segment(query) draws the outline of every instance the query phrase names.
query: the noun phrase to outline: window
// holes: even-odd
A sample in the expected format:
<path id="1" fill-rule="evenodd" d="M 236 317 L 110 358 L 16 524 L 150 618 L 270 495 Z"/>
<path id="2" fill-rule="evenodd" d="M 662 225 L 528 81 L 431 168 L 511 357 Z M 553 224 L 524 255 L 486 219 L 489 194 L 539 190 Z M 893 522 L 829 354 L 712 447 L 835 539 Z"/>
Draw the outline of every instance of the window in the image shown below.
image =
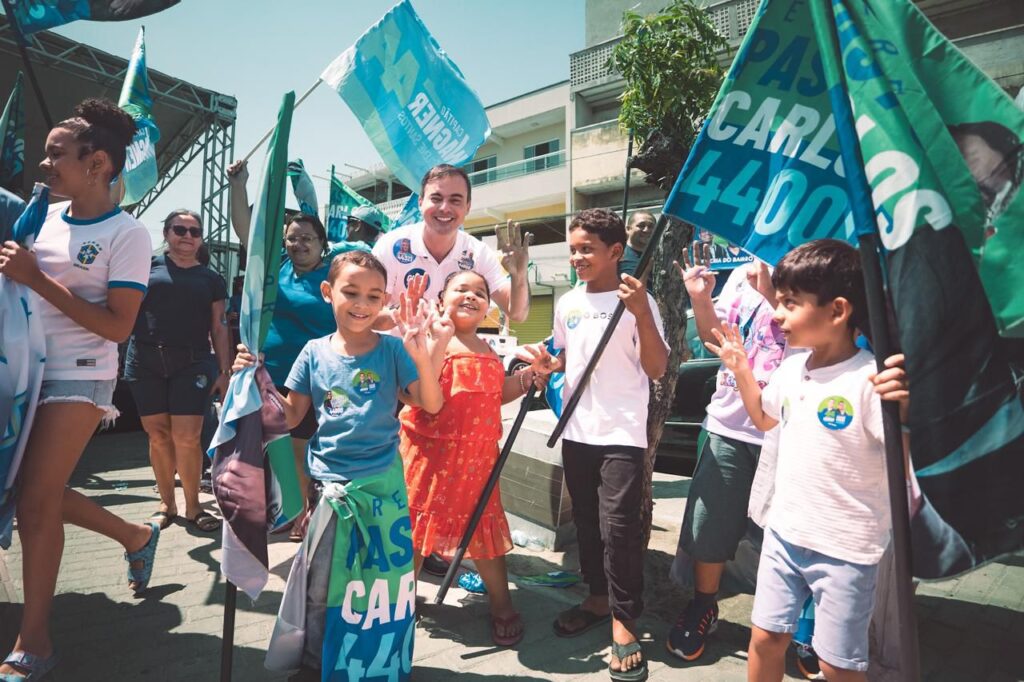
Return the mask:
<path id="1" fill-rule="evenodd" d="M 473 186 L 478 186 L 490 182 L 494 182 L 497 178 L 496 172 L 492 170 L 496 167 L 496 156 L 493 155 L 473 160 L 464 166 L 467 173 L 471 174 L 471 182 Z"/>
<path id="2" fill-rule="evenodd" d="M 559 150 L 559 140 L 556 139 L 545 142 L 524 147 L 524 157 L 527 161 L 526 166 L 526 172 L 528 173 L 555 167 L 559 165 L 560 157 L 556 154 Z M 544 157 L 531 161 L 529 160 L 537 157 Z"/>

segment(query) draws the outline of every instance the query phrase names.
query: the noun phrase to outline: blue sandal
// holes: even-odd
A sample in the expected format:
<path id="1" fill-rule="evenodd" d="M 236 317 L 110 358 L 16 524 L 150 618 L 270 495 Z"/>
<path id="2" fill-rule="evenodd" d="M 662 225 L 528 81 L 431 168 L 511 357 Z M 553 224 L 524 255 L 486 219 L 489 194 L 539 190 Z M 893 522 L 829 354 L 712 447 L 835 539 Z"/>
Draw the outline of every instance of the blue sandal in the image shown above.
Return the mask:
<path id="1" fill-rule="evenodd" d="M 152 531 L 149 541 L 140 549 L 134 552 L 125 552 L 125 558 L 128 563 L 128 577 L 130 588 L 134 582 L 133 592 L 137 595 L 144 591 L 148 585 L 152 573 L 156 550 L 160 534 L 160 526 L 155 523 L 146 523 Z M 142 566 L 135 568 L 132 564 L 140 561 Z"/>
<path id="2" fill-rule="evenodd" d="M 54 668 L 57 662 L 57 655 L 53 654 L 45 659 L 25 651 L 14 651 L 9 654 L 3 663 L 16 668 L 26 675 L 17 675 L 6 673 L 0 673 L 0 682 L 33 682 L 42 678 Z"/>

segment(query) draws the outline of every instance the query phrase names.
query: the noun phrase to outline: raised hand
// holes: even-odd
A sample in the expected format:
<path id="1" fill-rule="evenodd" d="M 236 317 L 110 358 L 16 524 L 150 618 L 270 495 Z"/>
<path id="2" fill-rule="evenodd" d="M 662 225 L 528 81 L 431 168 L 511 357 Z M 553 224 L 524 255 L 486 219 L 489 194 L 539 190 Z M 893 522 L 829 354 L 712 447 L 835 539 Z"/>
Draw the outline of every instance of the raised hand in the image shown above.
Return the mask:
<path id="1" fill-rule="evenodd" d="M 544 343 L 520 346 L 516 351 L 516 357 L 526 362 L 530 362 L 530 368 L 538 375 L 542 375 L 546 376 L 561 369 L 559 360 L 549 353 Z"/>
<path id="2" fill-rule="evenodd" d="M 246 184 L 249 175 L 247 167 L 247 162 L 244 160 L 237 160 L 228 166 L 226 171 L 228 178 L 230 184 L 234 185 L 238 184 L 243 186 Z"/>
<path id="3" fill-rule="evenodd" d="M 621 281 L 619 287 L 618 297 L 624 304 L 627 310 L 634 315 L 638 319 L 650 313 L 650 307 L 648 298 L 646 288 L 643 282 L 628 274 L 623 273 L 620 277 Z"/>
<path id="4" fill-rule="evenodd" d="M 705 346 L 712 352 L 719 356 L 724 367 L 735 373 L 749 368 L 749 361 L 738 325 L 723 323 L 721 331 L 712 328 L 711 332 L 718 342 L 718 346 L 706 341 Z"/>
<path id="5" fill-rule="evenodd" d="M 440 312 L 435 308 L 430 311 L 429 328 L 429 334 L 434 347 L 441 346 L 446 347 L 455 333 L 455 326 L 451 319 L 448 311 Z"/>
<path id="6" fill-rule="evenodd" d="M 772 306 L 776 306 L 775 290 L 771 277 L 771 273 L 766 263 L 760 260 L 756 260 L 747 266 L 745 274 L 748 284 L 762 295 Z"/>
<path id="7" fill-rule="evenodd" d="M 427 288 L 428 280 L 426 276 L 421 274 L 417 274 L 410 278 L 406 290 L 405 295 L 414 307 L 418 306 L 425 293 Z"/>
<path id="8" fill-rule="evenodd" d="M 673 263 L 679 275 L 682 279 L 687 292 L 691 298 L 710 297 L 716 282 L 716 274 L 709 268 L 710 252 L 710 245 L 699 241 L 693 241 L 693 258 L 690 257 L 690 250 L 684 247 L 681 253 L 683 266 L 677 260 Z"/>
<path id="9" fill-rule="evenodd" d="M 429 350 L 427 345 L 429 326 L 429 307 L 424 300 L 420 300 L 414 304 L 408 296 L 403 292 L 400 296 L 398 309 L 395 317 L 399 333 L 402 337 L 405 348 L 414 361 L 429 361 Z"/>
<path id="10" fill-rule="evenodd" d="M 525 274 L 528 268 L 529 259 L 528 246 L 532 238 L 532 234 L 522 232 L 520 224 L 508 220 L 505 226 L 497 225 L 495 229 L 498 249 L 501 254 L 501 266 L 511 275 Z"/>

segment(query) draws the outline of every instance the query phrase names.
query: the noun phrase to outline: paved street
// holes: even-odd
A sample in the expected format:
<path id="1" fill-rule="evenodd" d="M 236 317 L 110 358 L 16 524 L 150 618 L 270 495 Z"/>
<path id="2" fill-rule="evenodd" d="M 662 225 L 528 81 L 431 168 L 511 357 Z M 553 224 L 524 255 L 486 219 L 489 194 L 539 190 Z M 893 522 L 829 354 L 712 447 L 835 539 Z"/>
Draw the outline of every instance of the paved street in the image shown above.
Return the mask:
<path id="1" fill-rule="evenodd" d="M 224 589 L 218 571 L 220 532 L 210 536 L 178 523 L 163 533 L 151 589 L 143 599 L 134 599 L 128 591 L 120 548 L 111 541 L 68 526 L 66 550 L 54 606 L 53 633 L 63 662 L 48 679 L 56 682 L 105 680 L 218 680 Z M 464 681 L 607 679 L 608 632 L 596 630 L 574 639 L 554 638 L 549 625 L 559 611 L 581 599 L 582 587 L 564 589 L 517 586 L 513 595 L 527 623 L 527 636 L 516 649 L 497 649 L 490 642 L 486 598 L 453 589 L 443 607 L 424 602 L 416 640 L 415 679 L 422 682 L 449 680 L 455 671 Z M 922 585 L 917 596 L 924 676 L 928 680 L 1023 680 L 1024 669 L 1024 556 L 1015 555 L 956 580 Z M 665 652 L 663 638 L 685 595 L 666 580 L 689 480 L 659 475 L 655 485 L 655 530 L 647 560 L 647 613 L 642 620 L 651 666 L 651 680 L 744 680 L 751 597 L 742 594 L 721 601 L 723 622 L 698 665 L 685 666 Z M 103 435 L 93 440 L 71 484 L 126 518 L 143 520 L 156 508 L 156 495 L 141 433 Z M 271 546 L 272 581 L 255 604 L 240 595 L 234 648 L 235 680 L 284 680 L 287 676 L 264 671 L 262 661 L 295 545 L 275 538 Z M 0 648 L 7 652 L 16 635 L 21 599 L 21 553 L 17 540 L 9 552 L 0 552 Z M 518 576 L 576 567 L 574 555 L 518 550 L 510 557 L 511 571 Z M 436 589 L 437 578 L 421 583 L 422 596 L 431 601 Z M 788 679 L 798 679 L 791 660 Z M 212 498 L 205 496 L 207 507 L 213 510 Z"/>

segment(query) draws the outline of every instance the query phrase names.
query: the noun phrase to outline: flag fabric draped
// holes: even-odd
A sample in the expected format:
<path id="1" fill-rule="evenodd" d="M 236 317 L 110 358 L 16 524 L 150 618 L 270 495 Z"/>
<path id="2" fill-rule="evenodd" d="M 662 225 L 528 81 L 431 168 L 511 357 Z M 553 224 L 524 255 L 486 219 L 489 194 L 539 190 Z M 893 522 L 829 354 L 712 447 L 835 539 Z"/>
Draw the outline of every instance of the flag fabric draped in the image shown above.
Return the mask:
<path id="1" fill-rule="evenodd" d="M 437 43 L 407 0 L 402 0 L 361 36 L 356 43 L 334 60 L 321 75 L 321 79 L 333 88 L 350 107 L 388 167 L 402 183 L 416 189 L 427 170 L 440 163 L 461 165 L 470 160 L 491 132 L 488 120 L 479 98 L 466 82 L 463 74 Z"/>
<path id="2" fill-rule="evenodd" d="M 0 437 L 0 548 L 7 549 L 11 546 L 15 505 L 15 482 L 31 428 L 43 375 L 46 341 L 40 316 L 35 313 L 35 298 L 28 287 L 0 275 L 0 423 L 3 427 Z M 49 190 L 45 185 L 36 184 L 30 201 L 11 231 L 11 238 L 27 249 L 31 248 L 47 214 Z"/>
<path id="3" fill-rule="evenodd" d="M 373 203 L 349 187 L 334 175 L 334 169 L 332 168 L 328 214 L 327 230 L 328 234 L 328 241 L 333 243 L 345 241 L 347 237 L 347 220 L 353 209 L 359 206 L 373 206 Z"/>
<path id="4" fill-rule="evenodd" d="M 1024 200 L 1020 193 L 1024 115 L 1001 89 L 972 64 L 907 0 L 867 4 L 835 0 L 815 7 L 763 1 L 665 207 L 666 212 L 704 227 L 771 263 L 802 242 L 829 237 L 856 243 L 858 233 L 876 231 L 885 250 L 889 292 L 912 387 L 910 423 L 912 459 L 926 502 L 912 520 L 915 574 L 921 577 L 949 576 L 1024 545 L 1024 498 L 1017 487 L 1024 478 L 1024 411 L 1011 367 L 1020 359 L 1020 345 L 1002 337 L 1024 336 L 1024 269 L 1013 265 L 1024 244 Z"/>
<path id="5" fill-rule="evenodd" d="M 25 116 L 23 96 L 23 74 L 19 71 L 14 86 L 0 119 L 0 186 L 20 195 L 23 189 L 24 173 L 24 136 Z"/>
<path id="6" fill-rule="evenodd" d="M 9 0 L 16 25 L 23 36 L 49 29 L 78 20 L 107 21 L 121 21 L 135 19 L 159 12 L 177 4 L 181 0 Z"/>
<path id="7" fill-rule="evenodd" d="M 315 216 L 319 216 L 317 199 L 314 185 L 300 158 L 289 162 L 287 166 L 287 174 L 291 181 L 293 193 L 299 205 L 301 212 Z"/>
<path id="8" fill-rule="evenodd" d="M 139 32 L 129 63 L 125 79 L 117 105 L 130 114 L 136 121 L 136 133 L 127 149 L 125 164 L 123 172 L 124 195 L 120 203 L 127 206 L 139 202 L 156 184 L 158 177 L 156 153 L 156 143 L 161 135 L 151 113 L 153 100 L 150 91 L 150 82 L 146 65 L 145 32 L 144 26 Z"/>
<path id="9" fill-rule="evenodd" d="M 401 212 L 391 224 L 391 229 L 422 221 L 422 214 L 419 207 L 419 194 L 413 193 L 408 199 Z"/>
<path id="10" fill-rule="evenodd" d="M 212 474 L 214 493 L 224 516 L 222 570 L 226 578 L 255 600 L 268 578 L 267 528 L 279 514 L 268 506 L 268 475 L 264 448 L 270 442 L 288 434 L 281 408 L 275 401 L 272 381 L 263 367 L 246 369 L 233 375 L 224 402 L 220 423 L 211 444 L 214 457 Z M 242 342 L 257 356 L 266 337 L 276 301 L 285 205 L 287 146 L 295 97 L 292 91 L 284 97 L 264 164 L 258 197 L 252 215 L 247 248 L 248 260 L 243 287 L 240 333 Z"/>

